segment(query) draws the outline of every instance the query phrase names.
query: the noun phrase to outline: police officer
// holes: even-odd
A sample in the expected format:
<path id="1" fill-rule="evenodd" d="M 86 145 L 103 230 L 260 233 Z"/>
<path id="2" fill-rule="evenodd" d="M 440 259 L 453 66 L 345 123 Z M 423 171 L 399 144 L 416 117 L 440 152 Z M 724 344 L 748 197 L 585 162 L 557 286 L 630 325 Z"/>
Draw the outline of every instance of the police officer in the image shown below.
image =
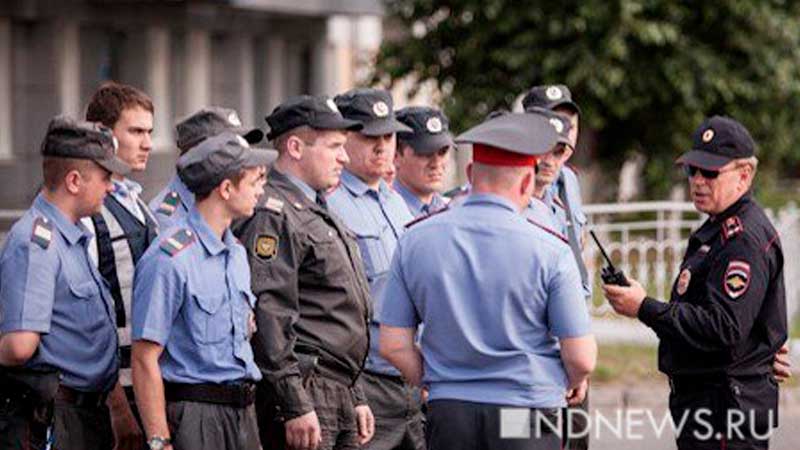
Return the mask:
<path id="1" fill-rule="evenodd" d="M 246 252 L 228 228 L 233 220 L 251 215 L 263 190 L 266 167 L 276 156 L 274 151 L 252 149 L 240 135 L 227 131 L 201 142 L 179 159 L 177 165 L 179 176 L 196 198 L 196 203 L 186 217 L 174 223 L 146 252 L 137 268 L 133 310 L 133 379 L 137 402 L 151 448 L 201 449 L 256 450 L 260 448 L 254 406 L 256 381 L 261 379 L 249 341 L 254 329 L 255 298 L 251 292 Z"/>
<path id="2" fill-rule="evenodd" d="M 336 97 L 335 101 L 345 118 L 357 121 L 363 125 L 362 129 L 350 135 L 345 146 L 350 162 L 345 165 L 340 186 L 330 195 L 328 202 L 331 208 L 356 236 L 370 286 L 372 300 L 376 313 L 381 308 L 380 300 L 397 240 L 413 217 L 401 196 L 382 179 L 386 169 L 393 161 L 396 148 L 396 132 L 412 132 L 411 128 L 401 123 L 396 119 L 391 96 L 388 91 L 376 89 L 354 89 Z M 379 328 L 376 322 L 370 324 L 371 347 L 362 378 L 362 385 L 376 420 L 376 434 L 369 446 L 371 450 L 400 449 L 424 449 L 424 434 L 420 392 L 405 383 L 399 371 L 381 357 L 378 350 Z"/>
<path id="3" fill-rule="evenodd" d="M 715 116 L 704 121 L 693 134 L 693 147 L 677 160 L 687 174 L 691 197 L 696 209 L 710 216 L 689 238 L 687 249 L 668 304 L 651 298 L 637 281 L 629 279 L 631 287 L 604 285 L 604 293 L 619 314 L 639 319 L 659 336 L 659 369 L 670 377 L 670 410 L 675 422 L 687 420 L 676 440 L 680 449 L 767 449 L 770 429 L 777 425 L 778 387 L 770 368 L 774 356 L 788 336 L 783 271 L 783 255 L 778 234 L 750 193 L 757 166 L 754 141 L 745 127 L 730 117 Z"/>
<path id="4" fill-rule="evenodd" d="M 438 109 L 427 107 L 407 107 L 398 111 L 397 120 L 410 127 L 412 132 L 397 132 L 397 152 L 395 156 L 395 165 L 397 169 L 397 179 L 394 183 L 394 187 L 406 203 L 414 218 L 435 212 L 445 207 L 447 203 L 441 194 L 450 159 L 450 151 L 454 146 L 453 139 L 449 129 L 449 122 L 446 116 Z"/>
<path id="5" fill-rule="evenodd" d="M 157 235 L 157 222 L 141 198 L 142 186 L 127 177 L 112 175 L 113 190 L 105 199 L 101 212 L 83 220 L 85 224 L 95 237 L 89 248 L 90 256 L 109 285 L 114 301 L 120 348 L 120 363 L 119 386 L 114 389 L 109 397 L 109 401 L 118 449 L 130 448 L 141 449 L 144 444 L 141 428 L 134 418 L 136 414 L 130 372 L 131 343 L 130 331 L 131 298 L 135 264 Z M 117 156 L 129 165 L 135 174 L 145 171 L 152 145 L 153 117 L 154 109 L 151 99 L 143 92 L 129 85 L 107 82 L 94 92 L 86 108 L 86 120 L 101 123 L 111 129 L 118 143 Z"/>
<path id="6" fill-rule="evenodd" d="M 240 118 L 235 110 L 221 107 L 212 106 L 203 108 L 178 122 L 175 128 L 177 135 L 177 145 L 180 155 L 184 154 L 203 140 L 228 130 L 240 135 L 251 145 L 258 144 L 263 138 L 263 132 L 257 128 L 249 129 L 243 127 Z M 191 209 L 195 201 L 194 195 L 185 185 L 177 173 L 168 185 L 155 196 L 149 203 L 149 207 L 156 217 L 161 228 L 168 228 L 172 222 L 185 216 Z"/>
<path id="7" fill-rule="evenodd" d="M 258 330 L 253 342 L 256 360 L 266 378 L 259 387 L 258 415 L 264 449 L 354 449 L 371 440 L 375 421 L 357 382 L 368 348 L 367 318 L 369 313 L 369 291 L 357 245 L 342 222 L 328 210 L 324 193 L 337 184 L 344 164 L 349 160 L 343 146 L 347 138 L 347 131 L 360 128 L 360 124 L 343 118 L 331 98 L 304 96 L 290 98 L 265 118 L 270 128 L 268 136 L 280 155 L 269 175 L 264 198 L 253 217 L 238 225 L 236 232 L 247 249 L 252 273 L 253 292 L 259 298 L 256 313 Z"/>
<path id="8" fill-rule="evenodd" d="M 44 185 L 30 208 L 10 230 L 0 257 L 0 409 L 0 449 L 32 448 L 43 449 L 50 444 L 59 449 L 110 449 L 115 445 L 107 402 L 108 394 L 117 382 L 118 366 L 114 301 L 99 272 L 89 259 L 87 249 L 92 236 L 79 219 L 99 212 L 105 195 L 112 190 L 111 173 L 125 175 L 131 168 L 115 156 L 116 146 L 110 129 L 98 124 L 76 121 L 60 115 L 51 121 L 42 145 Z"/>
<path id="9" fill-rule="evenodd" d="M 567 238 L 571 250 L 580 271 L 584 295 L 588 302 L 592 296 L 592 287 L 582 254 L 584 239 L 583 230 L 588 220 L 582 209 L 581 191 L 577 174 L 567 163 L 576 149 L 578 133 L 580 109 L 572 99 L 570 90 L 565 85 L 544 85 L 531 88 L 523 98 L 522 105 L 527 110 L 543 109 L 563 116 L 567 121 L 561 132 L 568 136 L 568 143 L 557 145 L 538 159 L 536 186 L 530 204 L 523 213 L 533 220 L 540 220 L 553 225 L 555 230 Z M 572 450 L 584 450 L 588 448 L 589 439 L 586 419 L 588 415 L 588 392 L 585 401 L 576 409 L 569 412 L 569 418 L 572 423 L 572 435 L 564 434 L 565 448 Z"/>
<path id="10" fill-rule="evenodd" d="M 412 225 L 399 243 L 384 294 L 381 315 L 381 352 L 414 384 L 424 383 L 430 389 L 427 421 L 429 450 L 465 448 L 496 449 L 560 449 L 559 430 L 550 429 L 533 419 L 557 420 L 557 410 L 568 402 L 580 401 L 585 391 L 587 377 L 594 367 L 596 351 L 576 265 L 565 242 L 550 232 L 525 219 L 519 212 L 527 205 L 534 186 L 536 156 L 554 147 L 559 137 L 546 116 L 535 114 L 509 114 L 488 120 L 456 138 L 456 142 L 473 143 L 473 161 L 468 168 L 473 190 L 461 206 L 425 218 Z M 518 408 L 531 415 L 530 436 L 517 435 L 505 440 L 500 427 L 501 408 Z M 425 325 L 419 348 L 415 343 L 415 329 Z"/>
<path id="11" fill-rule="evenodd" d="M 580 270 L 585 297 L 589 299 L 592 294 L 588 272 L 582 258 L 583 230 L 588 220 L 582 209 L 581 190 L 577 173 L 567 163 L 577 147 L 580 109 L 574 101 L 568 88 L 563 85 L 545 85 L 532 87 L 522 100 L 523 106 L 526 110 L 540 108 L 564 116 L 568 122 L 562 131 L 568 135 L 569 140 L 567 144 L 558 145 L 540 157 L 537 168 L 536 187 L 531 203 L 543 203 L 554 218 L 559 232 L 568 238 L 570 247 Z M 534 204 L 529 210 L 539 209 Z"/>

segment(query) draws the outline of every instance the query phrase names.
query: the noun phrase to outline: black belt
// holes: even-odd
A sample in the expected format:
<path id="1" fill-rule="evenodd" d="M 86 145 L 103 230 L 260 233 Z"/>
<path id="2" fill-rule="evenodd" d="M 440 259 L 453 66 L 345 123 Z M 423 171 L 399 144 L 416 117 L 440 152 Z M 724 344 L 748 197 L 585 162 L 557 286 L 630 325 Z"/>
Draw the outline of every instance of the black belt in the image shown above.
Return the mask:
<path id="1" fill-rule="evenodd" d="M 189 401 L 225 405 L 241 408 L 244 408 L 254 403 L 256 395 L 255 383 L 247 382 L 231 384 L 215 384 L 211 383 L 195 384 L 189 384 L 165 382 L 164 387 L 166 400 L 171 402 L 184 401 Z"/>
<path id="2" fill-rule="evenodd" d="M 357 379 L 357 374 L 354 374 L 340 366 L 340 365 L 334 362 L 327 361 L 326 359 L 320 358 L 317 363 L 316 370 L 321 376 L 332 379 L 349 387 L 352 387 L 355 383 Z"/>
<path id="3" fill-rule="evenodd" d="M 85 392 L 76 390 L 61 384 L 56 395 L 56 399 L 79 407 L 95 409 L 105 405 L 108 396 L 108 392 Z"/>

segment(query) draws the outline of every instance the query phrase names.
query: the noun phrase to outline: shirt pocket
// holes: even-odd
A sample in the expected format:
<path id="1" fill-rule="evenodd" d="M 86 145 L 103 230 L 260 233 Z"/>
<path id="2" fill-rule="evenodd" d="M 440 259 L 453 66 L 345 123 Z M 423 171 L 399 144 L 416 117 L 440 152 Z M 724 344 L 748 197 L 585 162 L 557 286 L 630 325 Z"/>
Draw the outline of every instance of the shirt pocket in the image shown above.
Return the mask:
<path id="1" fill-rule="evenodd" d="M 224 293 L 201 293 L 203 294 L 192 294 L 192 306 L 194 307 L 188 320 L 192 327 L 194 336 L 200 343 L 207 344 L 215 344 L 221 342 L 232 333 L 231 308 L 229 302 L 226 302 L 226 297 Z"/>
<path id="2" fill-rule="evenodd" d="M 385 233 L 390 232 L 388 223 L 387 225 L 372 227 L 356 227 L 350 228 L 355 236 L 363 262 L 368 281 L 372 284 L 374 280 L 384 275 L 389 270 L 389 260 L 383 242 L 383 237 Z"/>
<path id="3" fill-rule="evenodd" d="M 86 280 L 68 279 L 67 282 L 72 299 L 67 315 L 84 330 L 89 331 L 95 330 L 103 325 L 103 321 L 107 319 L 107 314 L 104 308 L 103 301 L 98 285 L 92 280 Z"/>

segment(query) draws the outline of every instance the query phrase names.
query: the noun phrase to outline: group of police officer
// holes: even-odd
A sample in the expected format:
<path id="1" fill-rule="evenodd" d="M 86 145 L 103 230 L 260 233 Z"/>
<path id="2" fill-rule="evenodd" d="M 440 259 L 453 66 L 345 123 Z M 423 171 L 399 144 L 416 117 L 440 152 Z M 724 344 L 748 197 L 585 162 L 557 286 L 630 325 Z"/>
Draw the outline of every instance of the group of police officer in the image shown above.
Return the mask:
<path id="1" fill-rule="evenodd" d="M 153 128 L 153 104 L 144 92 L 113 81 L 98 88 L 87 105 L 85 122 L 58 116 L 51 121 L 42 145 L 43 185 L 30 210 L 12 227 L 0 255 L 0 448 L 78 449 L 132 448 L 223 449 L 473 449 L 587 448 L 587 440 L 554 429 L 508 438 L 500 417 L 511 407 L 551 419 L 568 406 L 583 408 L 597 353 L 586 305 L 592 286 L 581 255 L 585 222 L 576 172 L 564 165 L 576 148 L 580 110 L 564 85 L 535 86 L 523 98 L 524 113 L 497 113 L 454 139 L 442 111 L 424 106 L 395 110 L 389 91 L 358 88 L 333 97 L 303 95 L 289 98 L 266 117 L 273 151 L 254 148 L 265 138 L 262 130 L 244 128 L 234 109 L 207 107 L 178 122 L 176 176 L 147 206 L 141 197 L 142 187 L 125 175 L 146 169 Z M 670 304 L 650 299 L 633 279 L 628 286 L 604 285 L 604 292 L 619 313 L 639 318 L 660 336 L 660 368 L 671 377 L 673 413 L 706 406 L 717 415 L 728 408 L 753 409 L 760 430 L 772 424 L 765 412 L 777 409 L 776 377 L 786 377 L 786 318 L 779 237 L 749 194 L 757 162 L 749 133 L 733 119 L 714 117 L 697 129 L 694 148 L 677 161 L 687 169 L 694 203 L 710 218 L 692 237 Z M 458 143 L 472 145 L 473 159 L 467 169 L 470 182 L 448 199 L 441 194 L 450 154 Z M 750 435 L 694 439 L 686 431 L 678 438 L 680 448 L 765 448 L 768 440 Z M 397 168 L 394 181 L 387 182 L 389 167 Z"/>

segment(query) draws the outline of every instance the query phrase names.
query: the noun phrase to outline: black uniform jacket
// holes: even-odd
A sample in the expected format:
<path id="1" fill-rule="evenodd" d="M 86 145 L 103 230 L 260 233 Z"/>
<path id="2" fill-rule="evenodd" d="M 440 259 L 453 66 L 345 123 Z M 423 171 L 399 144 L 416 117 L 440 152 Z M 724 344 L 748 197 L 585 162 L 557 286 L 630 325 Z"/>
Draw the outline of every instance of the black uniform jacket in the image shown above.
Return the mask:
<path id="1" fill-rule="evenodd" d="M 315 408 L 304 388 L 298 355 L 315 355 L 324 363 L 356 380 L 362 369 L 368 351 L 369 289 L 356 241 L 339 219 L 311 200 L 285 175 L 273 169 L 268 176 L 265 191 L 253 216 L 235 226 L 233 230 L 247 250 L 252 276 L 252 289 L 257 298 L 256 321 L 258 329 L 252 341 L 256 363 L 274 389 L 280 413 L 286 420 L 311 411 Z M 356 392 L 355 397 L 357 402 L 363 397 Z"/>
<path id="2" fill-rule="evenodd" d="M 783 268 L 784 260 L 778 234 L 759 205 L 747 193 L 724 212 L 707 220 L 691 237 L 668 304 L 646 298 L 638 314 L 639 319 L 654 330 L 660 339 L 659 354 L 659 369 L 669 376 L 702 375 L 729 377 L 770 374 L 774 354 L 787 339 L 787 323 Z"/>

